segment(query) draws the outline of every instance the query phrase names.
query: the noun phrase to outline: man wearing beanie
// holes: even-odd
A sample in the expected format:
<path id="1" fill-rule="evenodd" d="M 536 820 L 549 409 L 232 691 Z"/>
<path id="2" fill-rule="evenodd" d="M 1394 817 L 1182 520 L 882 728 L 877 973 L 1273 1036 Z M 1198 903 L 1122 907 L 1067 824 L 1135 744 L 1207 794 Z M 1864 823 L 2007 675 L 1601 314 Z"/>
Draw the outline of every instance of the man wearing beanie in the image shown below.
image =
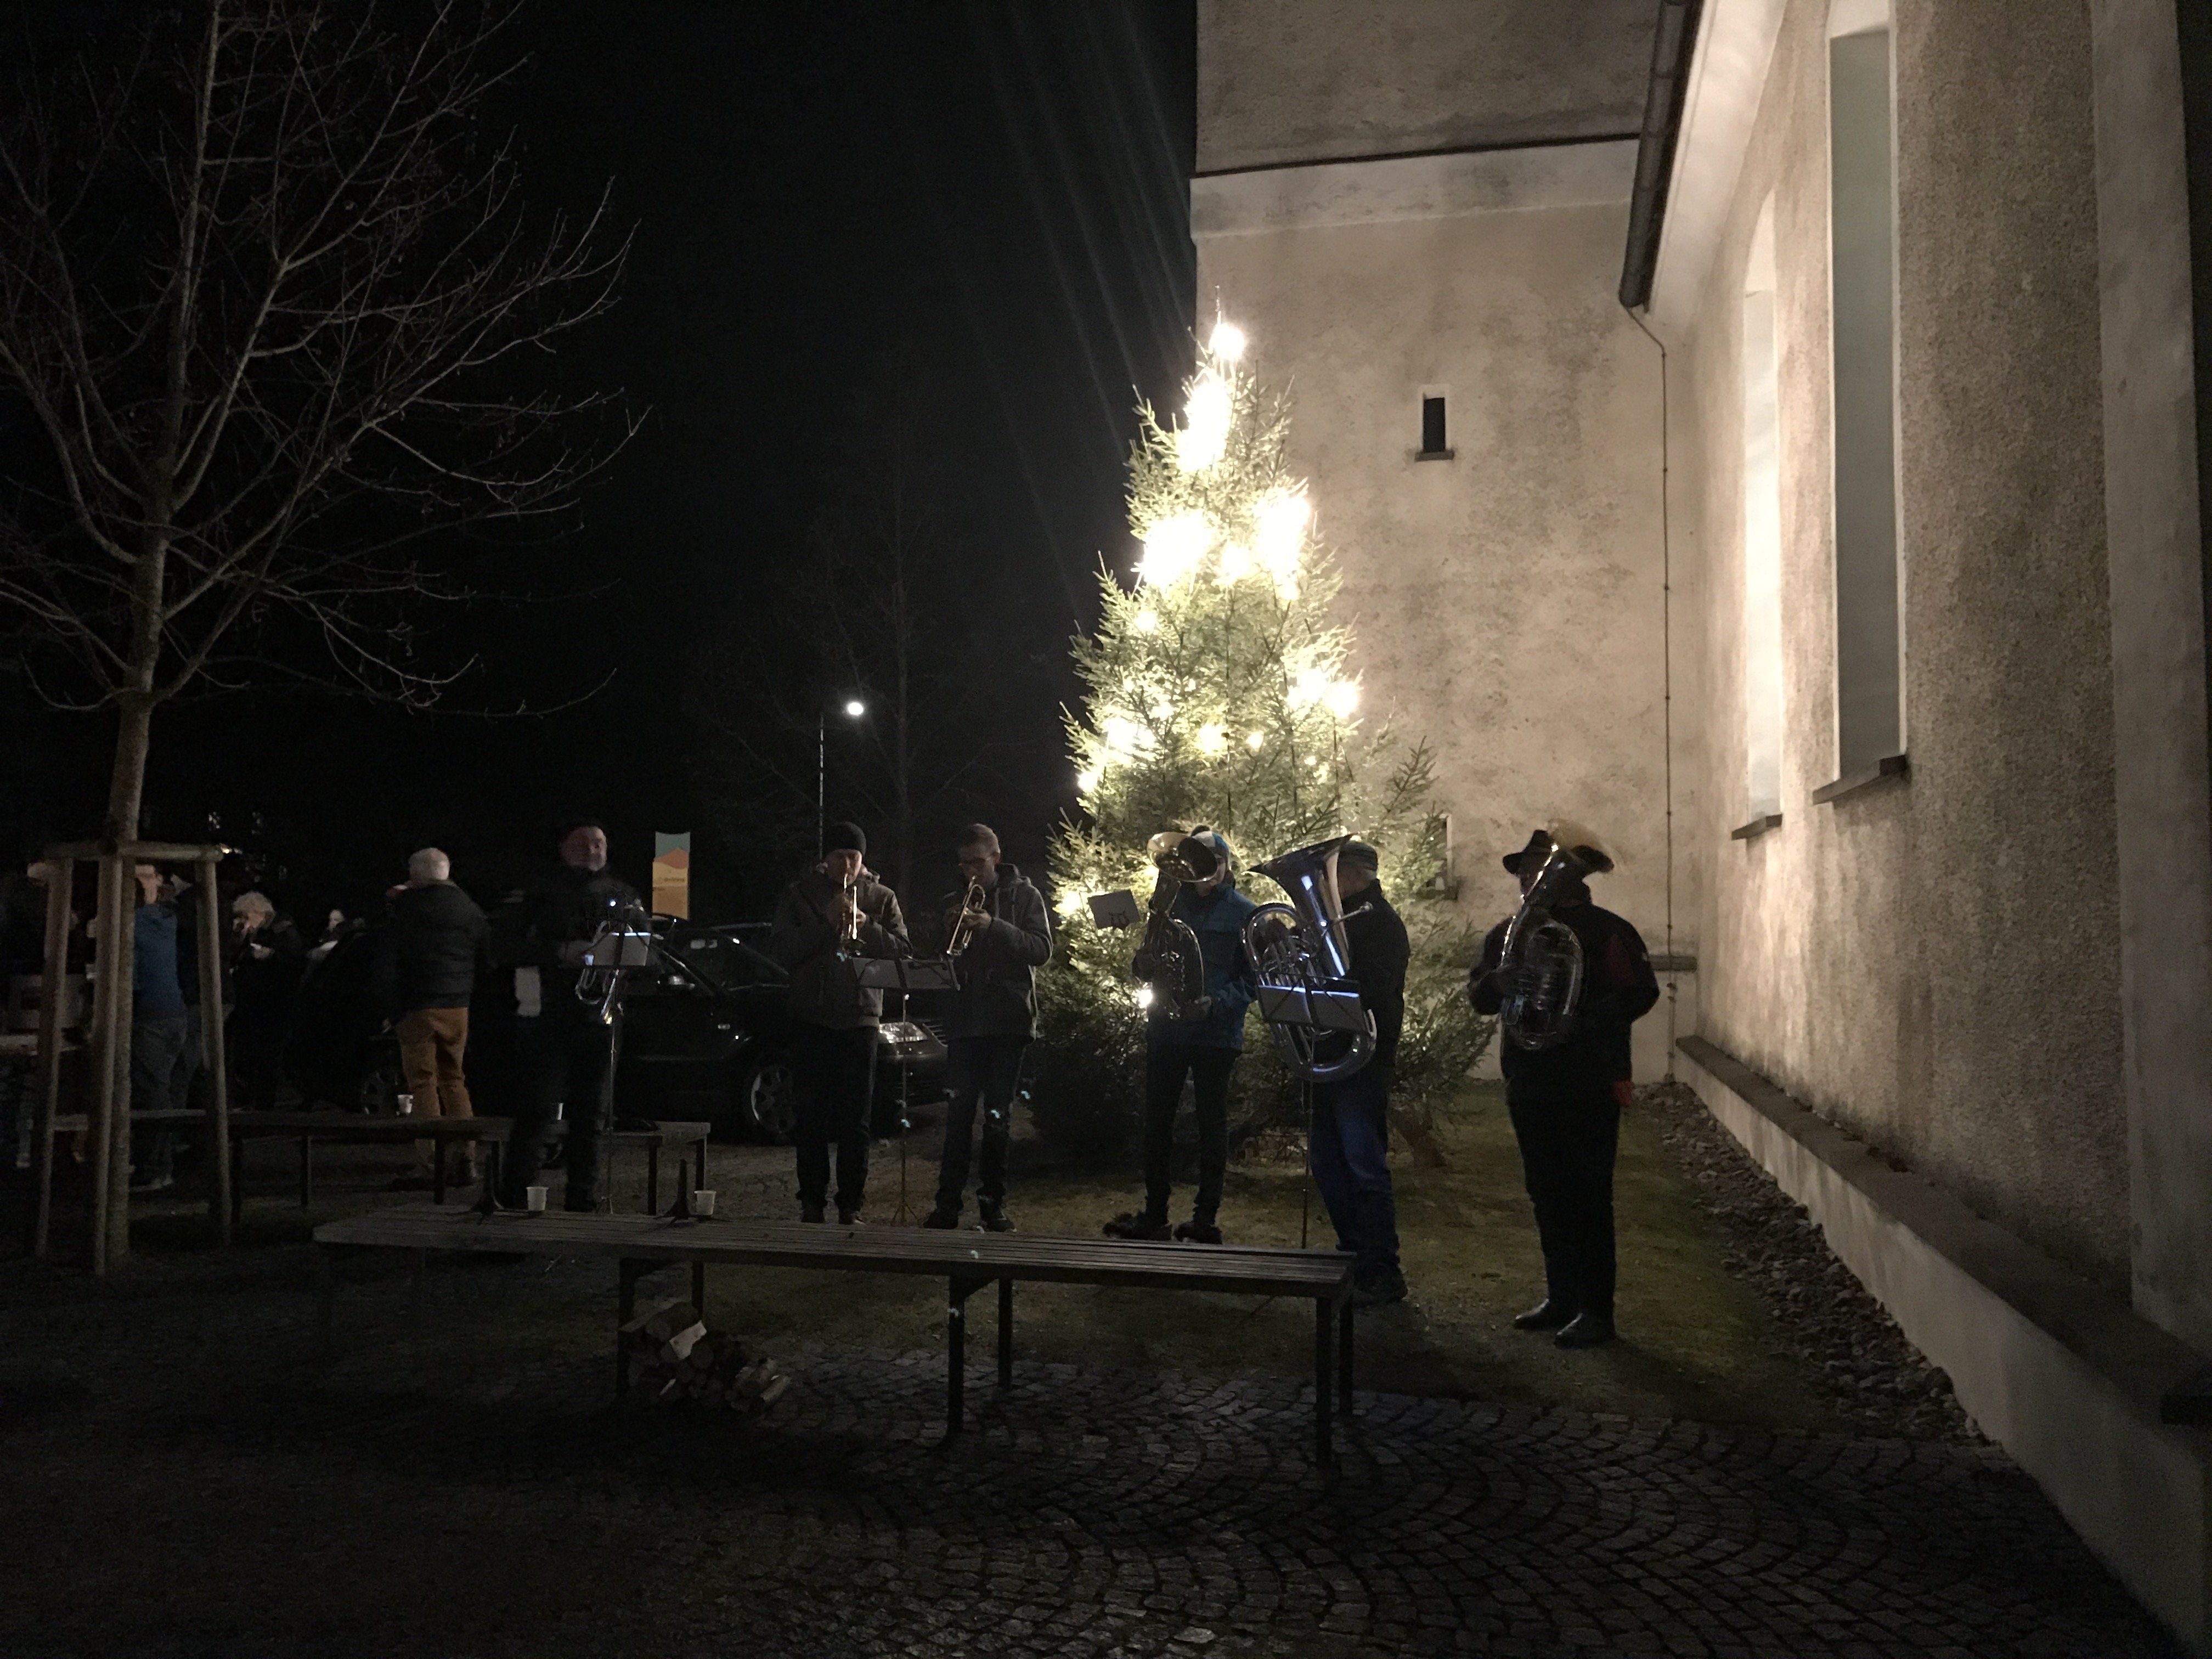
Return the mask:
<path id="1" fill-rule="evenodd" d="M 824 1220 L 831 1173 L 830 1146 L 836 1145 L 836 1207 L 842 1224 L 860 1221 L 866 1185 L 871 1109 L 882 993 L 860 983 L 857 958 L 903 957 L 909 945 L 896 895 L 863 866 L 866 837 L 858 825 L 844 821 L 827 827 L 823 861 L 786 888 L 772 925 L 768 951 L 790 972 L 789 1006 L 796 1024 L 793 1060 L 797 1103 L 797 1164 L 802 1221 Z"/>
<path id="2" fill-rule="evenodd" d="M 1534 833 L 1526 847 L 1501 860 L 1527 895 L 1555 849 L 1565 854 L 1565 881 L 1550 902 L 1553 917 L 1572 931 L 1580 945 L 1583 975 L 1564 1041 L 1541 1048 L 1524 1048 L 1505 1033 L 1501 1044 L 1508 1103 L 1539 1233 L 1547 1279 L 1546 1300 L 1513 1321 L 1520 1330 L 1555 1331 L 1557 1345 L 1571 1349 L 1599 1346 L 1613 1339 L 1616 1273 L 1613 1188 L 1620 1117 L 1631 1090 L 1630 1025 L 1655 1005 L 1660 994 L 1645 946 L 1631 923 L 1592 902 L 1584 876 L 1612 871 L 1614 862 L 1595 836 L 1577 825 L 1559 823 Z M 1496 1014 L 1512 989 L 1500 967 L 1508 921 L 1503 921 L 1491 931 L 1469 982 L 1469 997 L 1478 1013 Z"/>
<path id="3" fill-rule="evenodd" d="M 1194 933 L 1203 960 L 1205 994 L 1191 1016 L 1179 1019 L 1164 997 L 1149 1004 L 1144 1109 L 1145 1206 L 1104 1224 L 1109 1237 L 1212 1243 L 1223 1242 L 1217 1218 L 1227 1163 L 1227 1106 L 1230 1074 L 1243 1047 L 1246 1012 L 1256 994 L 1256 980 L 1243 945 L 1243 925 L 1257 906 L 1234 886 L 1232 849 L 1219 834 L 1200 825 L 1186 841 L 1200 842 L 1214 864 L 1209 878 L 1182 884 L 1172 912 Z M 1199 1177 L 1191 1219 L 1170 1230 L 1173 1129 L 1186 1078 L 1193 1083 L 1197 1118 Z"/>
<path id="4" fill-rule="evenodd" d="M 1404 1013 L 1404 987 L 1410 952 L 1407 931 L 1383 891 L 1376 848 L 1354 840 L 1338 854 L 1337 878 L 1353 977 L 1376 1030 L 1376 1047 L 1367 1064 L 1350 1075 L 1314 1085 L 1309 1142 L 1310 1167 L 1342 1249 L 1355 1255 L 1353 1305 L 1363 1309 L 1401 1301 L 1407 1288 L 1400 1264 L 1394 1194 L 1387 1160 L 1389 1092 Z M 1341 1053 L 1346 1038 L 1326 1039 L 1316 1057 L 1327 1061 Z"/>

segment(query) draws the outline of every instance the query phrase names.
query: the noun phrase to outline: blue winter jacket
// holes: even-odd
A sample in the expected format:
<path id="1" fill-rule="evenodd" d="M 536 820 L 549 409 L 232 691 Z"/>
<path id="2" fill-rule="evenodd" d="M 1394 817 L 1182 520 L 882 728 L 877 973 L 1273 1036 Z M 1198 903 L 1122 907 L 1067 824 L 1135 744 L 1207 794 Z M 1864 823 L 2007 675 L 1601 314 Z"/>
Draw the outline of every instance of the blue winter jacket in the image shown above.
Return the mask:
<path id="1" fill-rule="evenodd" d="M 1257 907 L 1255 902 L 1226 883 L 1202 896 L 1185 889 L 1178 896 L 1173 914 L 1188 924 L 1198 938 L 1204 963 L 1206 989 L 1212 1006 L 1204 1018 L 1188 1021 L 1173 1020 L 1164 1000 L 1156 1000 L 1148 1015 L 1148 1041 L 1197 1047 L 1242 1050 L 1246 1011 L 1256 994 L 1256 978 L 1243 949 L 1243 923 Z"/>

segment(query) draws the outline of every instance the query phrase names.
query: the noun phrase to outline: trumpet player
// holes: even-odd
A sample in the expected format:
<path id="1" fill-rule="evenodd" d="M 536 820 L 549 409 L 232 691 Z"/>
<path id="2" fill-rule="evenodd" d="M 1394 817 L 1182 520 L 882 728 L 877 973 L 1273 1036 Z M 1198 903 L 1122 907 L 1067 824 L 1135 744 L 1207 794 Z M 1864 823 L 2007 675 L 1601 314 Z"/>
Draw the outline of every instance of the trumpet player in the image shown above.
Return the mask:
<path id="1" fill-rule="evenodd" d="M 1243 924 L 1257 906 L 1234 884 L 1232 849 L 1223 836 L 1200 825 L 1176 849 L 1186 867 L 1208 872 L 1180 884 L 1170 914 L 1191 930 L 1202 965 L 1203 994 L 1187 1004 L 1156 989 L 1144 994 L 1147 1013 L 1143 1141 L 1146 1201 L 1141 1210 L 1115 1217 L 1103 1230 L 1111 1237 L 1218 1243 L 1222 1241 L 1218 1218 L 1227 1162 L 1227 1104 L 1230 1076 L 1243 1047 L 1246 1012 L 1256 994 L 1256 977 L 1243 945 Z M 1191 1219 L 1170 1228 L 1173 1127 L 1187 1078 L 1194 1086 L 1198 1129 L 1199 1177 Z M 1155 975 L 1141 950 L 1134 969 L 1147 981 Z"/>
<path id="2" fill-rule="evenodd" d="M 958 981 L 948 1014 L 947 1104 L 938 1191 L 925 1227 L 950 1230 L 959 1225 L 979 1102 L 982 1109 L 978 1200 L 980 1219 L 987 1231 L 1012 1231 L 1006 1209 L 1011 1114 L 1024 1049 L 1035 1035 L 1034 974 L 1050 960 L 1053 943 L 1047 906 L 1039 890 L 1002 859 L 999 838 L 988 826 L 975 823 L 963 831 L 956 854 L 965 884 L 946 914 L 947 952 L 955 961 Z"/>
<path id="3" fill-rule="evenodd" d="M 845 821 L 827 827 L 823 860 L 785 890 L 771 927 L 768 952 L 790 971 L 789 1007 L 794 1020 L 793 1068 L 797 1102 L 797 1173 L 802 1222 L 822 1223 L 830 1195 L 831 1146 L 836 1146 L 836 1203 L 841 1224 L 859 1223 L 864 1203 L 882 991 L 860 983 L 856 958 L 902 957 L 908 951 L 908 937 L 896 894 L 865 867 L 866 837 L 859 825 Z"/>
<path id="4" fill-rule="evenodd" d="M 1555 848 L 1569 854 L 1572 873 L 1550 901 L 1550 912 L 1578 941 L 1584 969 L 1565 1036 L 1543 1047 L 1524 1048 L 1508 1031 L 1501 1046 L 1509 1107 L 1540 1237 L 1547 1281 L 1545 1300 L 1513 1321 L 1516 1329 L 1554 1332 L 1562 1348 L 1591 1348 L 1613 1340 L 1615 1273 L 1613 1185 L 1620 1117 L 1631 1093 L 1630 1025 L 1655 1005 L 1660 994 L 1646 948 L 1632 924 L 1593 903 L 1583 874 L 1609 872 L 1614 862 L 1595 836 L 1577 826 L 1562 823 L 1533 833 L 1526 847 L 1501 860 L 1527 897 Z M 1469 982 L 1470 999 L 1478 1013 L 1498 1014 L 1514 988 L 1502 952 L 1510 921 L 1492 929 Z"/>
<path id="5" fill-rule="evenodd" d="M 516 1047 L 525 1086 L 501 1171 L 504 1202 L 520 1206 L 544 1161 L 544 1133 L 556 1117 L 566 1117 L 564 1207 L 573 1212 L 598 1207 L 600 1140 L 611 1115 L 613 1031 L 576 992 L 590 941 L 611 915 L 635 912 L 641 906 L 636 891 L 607 871 L 610 842 L 604 825 L 586 819 L 567 826 L 559 842 L 559 864 L 528 893 L 517 980 L 518 1012 Z"/>

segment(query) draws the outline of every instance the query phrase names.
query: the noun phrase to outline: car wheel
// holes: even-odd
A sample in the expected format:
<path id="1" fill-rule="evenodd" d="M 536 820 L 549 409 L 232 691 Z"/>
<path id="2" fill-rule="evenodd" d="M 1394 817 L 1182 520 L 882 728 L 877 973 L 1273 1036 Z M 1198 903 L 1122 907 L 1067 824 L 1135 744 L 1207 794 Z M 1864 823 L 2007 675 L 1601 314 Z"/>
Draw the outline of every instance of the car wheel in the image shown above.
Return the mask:
<path id="1" fill-rule="evenodd" d="M 756 1063 L 744 1073 L 737 1095 L 740 1118 L 746 1130 L 759 1139 L 772 1144 L 790 1144 L 795 1133 L 797 1112 L 795 1083 L 792 1066 L 782 1060 L 768 1060 Z"/>

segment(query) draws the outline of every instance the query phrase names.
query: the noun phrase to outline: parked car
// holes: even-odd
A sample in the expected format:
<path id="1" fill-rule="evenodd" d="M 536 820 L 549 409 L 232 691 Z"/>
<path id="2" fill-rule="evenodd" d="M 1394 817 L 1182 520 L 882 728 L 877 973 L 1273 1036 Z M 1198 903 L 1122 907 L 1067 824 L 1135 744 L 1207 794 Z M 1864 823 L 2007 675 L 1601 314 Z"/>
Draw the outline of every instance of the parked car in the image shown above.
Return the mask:
<path id="1" fill-rule="evenodd" d="M 795 1127 L 796 1105 L 790 1058 L 794 1027 L 786 1006 L 787 974 L 763 951 L 765 923 L 707 927 L 656 920 L 655 971 L 637 975 L 625 991 L 623 1048 L 617 1083 L 617 1115 L 712 1121 L 720 1128 L 774 1141 L 788 1141 Z M 945 1054 L 940 1033 L 919 1007 L 903 1018 L 886 1018 L 880 1028 L 872 1125 L 877 1134 L 896 1133 L 902 1120 L 944 1100 Z"/>

